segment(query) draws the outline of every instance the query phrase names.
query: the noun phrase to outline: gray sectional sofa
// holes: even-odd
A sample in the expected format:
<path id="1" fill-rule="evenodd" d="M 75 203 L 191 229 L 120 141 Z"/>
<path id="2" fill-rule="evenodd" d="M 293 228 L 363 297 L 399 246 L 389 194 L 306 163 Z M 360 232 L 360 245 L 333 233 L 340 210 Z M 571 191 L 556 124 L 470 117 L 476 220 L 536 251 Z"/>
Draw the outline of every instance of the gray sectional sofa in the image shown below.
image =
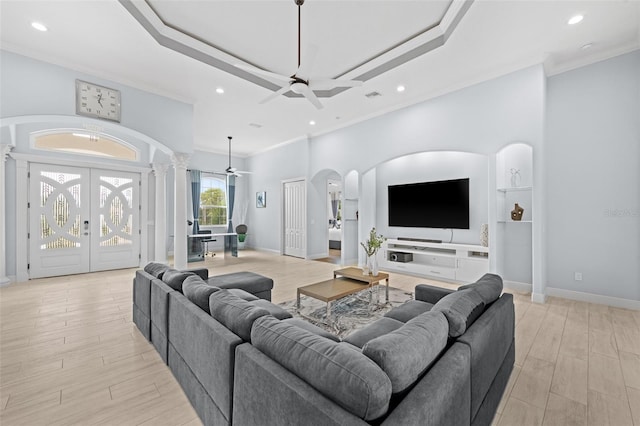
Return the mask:
<path id="1" fill-rule="evenodd" d="M 279 307 L 244 290 L 213 286 L 201 274 L 186 277 L 180 290 L 155 277 L 150 282 L 150 307 L 145 311 L 137 302 L 134 280 L 134 317 L 143 318 L 141 332 L 145 333 L 145 314 L 149 311 L 151 340 L 160 352 L 165 343 L 155 344 L 154 337 L 167 342 L 165 360 L 205 424 L 264 425 L 410 425 L 490 425 L 514 364 L 514 301 L 510 294 L 501 295 L 502 281 L 499 276 L 487 274 L 477 282 L 454 291 L 425 285 L 416 286 L 416 299 L 392 310 L 380 319 L 342 341 L 321 329 L 292 316 Z M 238 279 L 233 284 L 262 293 Z"/>

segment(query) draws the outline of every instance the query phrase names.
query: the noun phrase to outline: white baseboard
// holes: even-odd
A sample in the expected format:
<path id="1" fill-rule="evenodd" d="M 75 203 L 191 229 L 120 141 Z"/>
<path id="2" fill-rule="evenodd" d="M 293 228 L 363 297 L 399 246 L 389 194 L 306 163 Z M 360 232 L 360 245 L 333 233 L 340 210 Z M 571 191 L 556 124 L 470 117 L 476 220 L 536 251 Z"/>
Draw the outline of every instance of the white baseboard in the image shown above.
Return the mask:
<path id="1" fill-rule="evenodd" d="M 9 276 L 5 277 L 0 277 L 0 287 L 4 287 L 7 286 L 16 281 L 15 278 L 15 276 Z"/>
<path id="2" fill-rule="evenodd" d="M 535 303 L 544 304 L 546 301 L 546 294 L 542 293 L 532 293 L 531 300 Z"/>
<path id="3" fill-rule="evenodd" d="M 559 297 L 567 299 L 585 302 L 589 303 L 602 304 L 615 307 L 636 310 L 640 310 L 640 301 L 588 293 L 574 291 L 550 287 L 546 287 L 546 294 L 549 296 Z"/>
<path id="4" fill-rule="evenodd" d="M 528 283 L 518 282 L 514 281 L 504 280 L 502 285 L 506 288 L 518 291 L 518 292 L 531 293 L 532 291 L 532 284 Z"/>
<path id="5" fill-rule="evenodd" d="M 268 252 L 280 255 L 281 254 L 280 250 L 277 250 L 259 247 L 251 246 L 246 246 L 254 250 Z"/>

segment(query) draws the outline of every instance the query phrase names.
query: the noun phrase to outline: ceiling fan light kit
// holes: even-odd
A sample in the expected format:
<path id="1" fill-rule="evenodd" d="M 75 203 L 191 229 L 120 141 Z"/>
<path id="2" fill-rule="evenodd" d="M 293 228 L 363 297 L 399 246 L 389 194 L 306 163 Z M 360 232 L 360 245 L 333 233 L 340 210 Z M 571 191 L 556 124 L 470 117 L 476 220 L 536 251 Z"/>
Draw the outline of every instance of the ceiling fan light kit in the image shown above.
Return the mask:
<path id="1" fill-rule="evenodd" d="M 312 67 L 318 50 L 316 46 L 311 45 L 305 63 L 301 63 L 301 7 L 304 3 L 304 0 L 293 0 L 298 7 L 298 70 L 291 76 L 285 76 L 242 64 L 236 64 L 237 67 L 257 75 L 267 77 L 278 82 L 282 87 L 270 95 L 259 103 L 263 104 L 289 91 L 303 96 L 318 109 L 322 109 L 324 107 L 316 95 L 312 90 L 327 90 L 340 87 L 354 87 L 361 86 L 363 82 L 356 80 L 324 79 L 315 80 L 309 78 Z"/>

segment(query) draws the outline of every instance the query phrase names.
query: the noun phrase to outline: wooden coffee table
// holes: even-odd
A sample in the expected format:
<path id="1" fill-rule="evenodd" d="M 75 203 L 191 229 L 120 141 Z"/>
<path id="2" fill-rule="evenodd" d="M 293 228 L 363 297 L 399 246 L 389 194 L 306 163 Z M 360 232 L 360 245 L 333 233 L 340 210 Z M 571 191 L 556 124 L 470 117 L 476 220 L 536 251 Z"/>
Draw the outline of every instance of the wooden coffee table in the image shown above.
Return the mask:
<path id="1" fill-rule="evenodd" d="M 352 267 L 334 271 L 334 279 L 324 281 L 297 288 L 297 308 L 300 309 L 300 296 L 305 295 L 322 301 L 327 304 L 327 321 L 330 321 L 331 303 L 334 301 L 353 294 L 367 289 L 372 290 L 372 287 L 377 284 L 382 280 L 386 280 L 386 301 L 388 301 L 388 295 L 389 275 L 385 273 L 379 273 L 379 276 L 363 275 L 361 269 Z M 372 295 L 370 290 L 369 297 L 369 307 L 372 308 Z"/>
<path id="2" fill-rule="evenodd" d="M 370 286 L 377 285 L 381 280 L 386 280 L 385 297 L 385 301 L 388 302 L 389 300 L 389 274 L 384 272 L 379 272 L 377 276 L 369 275 L 363 275 L 362 269 L 354 267 L 349 267 L 341 269 L 334 271 L 334 278 L 339 276 L 367 283 Z"/>

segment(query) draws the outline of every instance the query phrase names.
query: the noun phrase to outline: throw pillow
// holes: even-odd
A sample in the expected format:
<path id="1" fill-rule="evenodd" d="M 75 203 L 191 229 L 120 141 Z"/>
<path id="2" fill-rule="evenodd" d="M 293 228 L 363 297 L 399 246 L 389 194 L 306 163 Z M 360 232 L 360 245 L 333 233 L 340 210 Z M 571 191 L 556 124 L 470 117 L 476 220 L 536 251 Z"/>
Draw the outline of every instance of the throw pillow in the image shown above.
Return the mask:
<path id="1" fill-rule="evenodd" d="M 183 283 L 186 278 L 192 276 L 196 275 L 192 272 L 188 272 L 178 271 L 174 269 L 169 269 L 165 271 L 162 277 L 162 281 L 164 282 L 173 289 L 177 291 L 182 292 L 182 287 Z"/>
<path id="2" fill-rule="evenodd" d="M 465 333 L 467 329 L 482 313 L 485 305 L 480 295 L 473 289 L 468 289 L 454 292 L 444 297 L 433 306 L 432 311 L 441 311 L 445 316 L 449 324 L 449 335 L 452 337 L 457 337 Z"/>
<path id="3" fill-rule="evenodd" d="M 483 300 L 485 305 L 489 305 L 499 298 L 503 289 L 503 281 L 500 276 L 493 274 L 486 274 L 477 281 L 477 282 L 459 287 L 458 291 L 471 288 L 477 291 Z"/>
<path id="4" fill-rule="evenodd" d="M 280 321 L 271 316 L 264 316 L 255 321 L 251 334 L 252 344 L 263 353 L 305 381 L 325 396 L 348 411 L 365 420 L 374 420 L 388 411 L 391 394 L 391 383 L 386 374 L 371 360 L 358 351 L 295 326 L 285 321 Z"/>
<path id="5" fill-rule="evenodd" d="M 242 338 L 244 341 L 251 342 L 251 328 L 254 322 L 257 318 L 270 314 L 267 310 L 256 306 L 249 302 L 241 299 L 225 289 L 221 289 L 210 296 L 209 305 L 211 316 L 235 334 Z"/>
<path id="6" fill-rule="evenodd" d="M 209 285 L 203 281 L 201 277 L 194 275 L 186 278 L 183 283 L 182 286 L 183 293 L 186 298 L 209 314 L 210 313 L 209 302 L 210 295 L 220 290 L 220 288 Z"/>
<path id="7" fill-rule="evenodd" d="M 169 266 L 165 264 L 153 262 L 151 262 L 144 267 L 144 271 L 148 273 L 154 277 L 160 279 L 162 279 L 163 274 L 169 269 Z"/>
<path id="8" fill-rule="evenodd" d="M 393 393 L 402 392 L 418 380 L 440 354 L 447 344 L 449 326 L 447 320 L 442 312 L 435 312 L 431 311 L 419 315 L 394 331 L 371 340 L 363 346 L 362 353 L 374 361 L 390 377 Z"/>

